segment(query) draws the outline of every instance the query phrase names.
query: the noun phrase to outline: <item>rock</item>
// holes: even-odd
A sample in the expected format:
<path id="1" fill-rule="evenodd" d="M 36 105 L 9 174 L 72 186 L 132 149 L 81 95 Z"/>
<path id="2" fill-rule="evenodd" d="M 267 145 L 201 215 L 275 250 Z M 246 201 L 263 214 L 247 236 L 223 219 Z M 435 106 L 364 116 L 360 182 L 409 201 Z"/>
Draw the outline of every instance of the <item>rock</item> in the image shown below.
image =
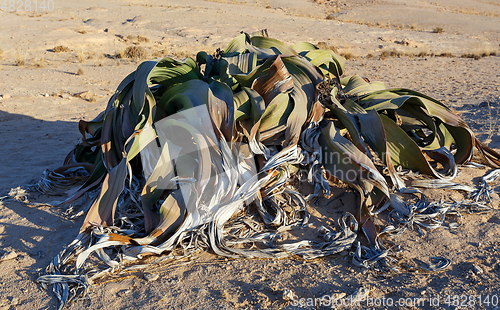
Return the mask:
<path id="1" fill-rule="evenodd" d="M 479 106 L 479 107 L 483 108 L 484 107 L 488 107 L 489 104 L 488 101 L 484 101 L 480 103 Z"/>
<path id="2" fill-rule="evenodd" d="M 8 94 L 3 94 L 1 97 L 1 99 L 9 99 L 12 97 Z"/>
<path id="3" fill-rule="evenodd" d="M 483 272 L 482 268 L 475 264 L 473 264 L 473 270 L 475 274 L 483 274 Z"/>
<path id="4" fill-rule="evenodd" d="M 92 25 L 98 23 L 98 20 L 91 18 L 92 19 L 88 19 L 83 22 L 86 24 Z"/>
<path id="5" fill-rule="evenodd" d="M 149 22 L 150 21 L 140 15 L 138 16 L 133 17 L 135 18 L 129 19 L 125 22 L 122 24 L 126 24 L 128 23 L 132 24 L 137 25 L 145 24 Z"/>
<path id="6" fill-rule="evenodd" d="M 147 273 L 143 275 L 144 279 L 149 282 L 152 282 L 158 279 L 159 277 L 159 275 L 157 274 L 153 274 Z"/>
<path id="7" fill-rule="evenodd" d="M 0 262 L 3 261 L 4 261 L 16 258 L 18 256 L 16 252 L 14 251 L 10 251 L 10 252 L 5 254 L 0 257 Z"/>
<path id="8" fill-rule="evenodd" d="M 108 9 L 100 7 L 90 7 L 88 8 L 87 9 L 87 10 L 94 11 L 100 11 L 104 12 L 109 10 Z"/>
<path id="9" fill-rule="evenodd" d="M 78 97 L 85 100 L 92 100 L 90 99 L 94 96 L 93 95 L 90 91 L 86 91 L 82 92 L 73 94 L 73 97 Z"/>
<path id="10" fill-rule="evenodd" d="M 72 96 L 71 95 L 67 93 L 64 93 L 60 95 L 61 98 L 66 99 L 71 99 L 74 97 Z"/>
<path id="11" fill-rule="evenodd" d="M 292 300 L 294 299 L 294 295 L 295 295 L 293 291 L 287 288 L 284 288 L 283 293 L 283 300 L 288 301 L 288 300 Z"/>
<path id="12" fill-rule="evenodd" d="M 367 299 L 368 296 L 371 290 L 369 288 L 363 287 L 359 287 L 355 292 L 348 297 L 348 301 L 349 299 L 352 303 L 356 302 L 360 302 Z"/>
<path id="13" fill-rule="evenodd" d="M 118 298 L 119 297 L 123 297 L 131 293 L 131 290 L 129 289 L 124 289 L 126 290 L 122 290 L 117 293 Z"/>

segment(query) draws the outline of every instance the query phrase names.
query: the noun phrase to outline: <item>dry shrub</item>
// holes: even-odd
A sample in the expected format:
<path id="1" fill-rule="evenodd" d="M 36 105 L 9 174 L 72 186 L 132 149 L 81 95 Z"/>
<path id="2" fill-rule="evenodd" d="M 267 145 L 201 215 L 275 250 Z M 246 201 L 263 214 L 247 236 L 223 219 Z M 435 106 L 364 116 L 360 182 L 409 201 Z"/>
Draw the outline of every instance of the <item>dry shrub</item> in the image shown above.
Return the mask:
<path id="1" fill-rule="evenodd" d="M 137 41 L 140 42 L 146 42 L 144 43 L 150 42 L 149 38 L 148 38 L 144 36 L 138 35 L 137 37 Z"/>
<path id="2" fill-rule="evenodd" d="M 475 47 L 468 52 L 463 53 L 461 57 L 466 58 L 470 58 L 479 59 L 483 57 L 493 56 L 497 56 L 498 52 L 498 50 L 489 44 L 483 44 Z"/>
<path id="3" fill-rule="evenodd" d="M 55 47 L 51 50 L 56 53 L 70 52 L 70 49 L 68 47 L 61 45 Z"/>
<path id="4" fill-rule="evenodd" d="M 348 51 L 344 51 L 339 54 L 344 57 L 346 60 L 350 60 L 354 58 L 354 54 L 352 52 Z"/>
<path id="5" fill-rule="evenodd" d="M 443 33 L 444 31 L 445 30 L 441 27 L 435 27 L 432 31 L 432 33 Z"/>
<path id="6" fill-rule="evenodd" d="M 166 56 L 169 52 L 169 49 L 167 48 L 162 48 L 164 49 L 154 50 L 154 52 L 153 50 L 152 57 L 157 58 L 162 58 Z"/>
<path id="7" fill-rule="evenodd" d="M 448 51 L 444 51 L 446 52 L 442 52 L 436 55 L 436 56 L 441 57 L 454 57 L 456 56 L 452 53 Z"/>
<path id="8" fill-rule="evenodd" d="M 419 57 L 423 57 L 430 56 L 430 54 L 428 50 L 426 49 L 420 49 L 417 55 Z"/>
<path id="9" fill-rule="evenodd" d="M 316 44 L 316 46 L 320 49 L 328 49 L 333 51 L 333 52 L 338 54 L 339 53 L 337 48 L 334 46 L 323 41 L 321 41 Z"/>
<path id="10" fill-rule="evenodd" d="M 15 65 L 18 66 L 24 66 L 26 63 L 26 55 L 23 53 L 17 53 L 16 56 Z"/>
<path id="11" fill-rule="evenodd" d="M 45 67 L 46 63 L 45 59 L 42 55 L 42 57 L 35 60 L 33 64 L 34 64 L 35 67 L 40 68 Z"/>
<path id="12" fill-rule="evenodd" d="M 85 73 L 82 67 L 80 66 L 78 66 L 77 70 L 76 75 L 84 75 Z"/>
<path id="13" fill-rule="evenodd" d="M 132 44 L 145 43 L 150 42 L 150 39 L 144 36 L 138 35 L 137 36 L 131 35 L 126 36 L 128 37 L 123 38 L 126 42 L 128 41 L 134 43 Z"/>
<path id="14" fill-rule="evenodd" d="M 122 59 L 126 58 L 135 59 L 142 59 L 147 57 L 148 55 L 147 51 L 142 47 L 140 46 L 128 46 L 124 51 L 120 51 L 120 53 L 115 54 L 114 58 Z"/>
<path id="15" fill-rule="evenodd" d="M 172 53 L 175 58 L 180 59 L 186 58 L 192 56 L 193 52 L 190 50 L 186 48 L 181 47 L 177 47 L 173 49 Z"/>
<path id="16" fill-rule="evenodd" d="M 325 42 L 321 41 L 317 43 L 316 46 L 320 49 L 327 49 L 328 47 L 327 48 L 327 43 Z"/>
<path id="17" fill-rule="evenodd" d="M 89 91 L 86 91 L 82 92 L 73 94 L 73 97 L 77 97 L 87 101 L 93 103 L 97 102 L 97 95 L 94 93 Z"/>
<path id="18" fill-rule="evenodd" d="M 78 62 L 82 63 L 84 62 L 86 58 L 85 55 L 83 51 L 78 51 L 77 55 L 76 55 Z"/>
<path id="19" fill-rule="evenodd" d="M 389 57 L 395 57 L 410 56 L 415 56 L 415 53 L 408 51 L 403 50 L 394 48 L 386 48 L 381 51 L 380 57 L 384 58 Z"/>

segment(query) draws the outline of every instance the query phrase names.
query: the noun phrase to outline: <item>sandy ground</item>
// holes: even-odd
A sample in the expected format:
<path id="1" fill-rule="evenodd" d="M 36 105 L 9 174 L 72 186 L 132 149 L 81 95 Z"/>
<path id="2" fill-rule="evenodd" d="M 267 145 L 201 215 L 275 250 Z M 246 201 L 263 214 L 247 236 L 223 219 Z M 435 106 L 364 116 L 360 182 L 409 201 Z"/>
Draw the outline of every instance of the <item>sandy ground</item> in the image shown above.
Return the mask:
<path id="1" fill-rule="evenodd" d="M 404 87 L 423 92 L 448 104 L 462 115 L 480 139 L 494 148 L 500 149 L 500 61 L 498 56 L 462 58 L 462 54 L 479 55 L 498 51 L 500 40 L 500 1 L 441 0 L 429 3 L 405 0 L 310 1 L 264 0 L 205 1 L 197 0 L 133 1 L 54 1 L 52 12 L 34 11 L 0 12 L 0 197 L 17 185 L 37 181 L 44 169 L 57 167 L 79 138 L 77 123 L 79 119 L 92 119 L 103 109 L 107 100 L 123 77 L 135 69 L 139 61 L 111 57 L 133 44 L 141 45 L 150 57 L 168 55 L 183 58 L 198 50 L 212 51 L 225 45 L 240 32 L 267 28 L 271 36 L 288 43 L 303 41 L 321 42 L 352 58 L 346 65 L 346 74 L 357 74 L 385 82 L 388 87 Z M 422 298 L 425 303 L 412 308 L 455 309 L 457 305 L 467 305 L 471 308 L 493 309 L 498 305 L 500 274 L 500 213 L 496 210 L 486 215 L 465 215 L 460 229 L 427 231 L 422 237 L 415 230 L 387 240 L 402 247 L 401 274 L 389 276 L 380 275 L 354 267 L 349 256 L 339 255 L 307 262 L 296 260 L 228 260 L 206 253 L 194 260 L 174 266 L 158 265 L 147 271 L 160 275 L 154 283 L 144 280 L 141 273 L 125 275 L 118 281 L 106 281 L 91 288 L 92 305 L 84 299 L 70 304 L 68 309 L 296 309 L 294 302 L 283 300 L 283 290 L 290 289 L 300 298 L 349 295 L 361 287 L 368 289 L 372 298 Z M 59 208 L 31 207 L 19 203 L 7 202 L 0 206 L 0 256 L 14 250 L 18 257 L 0 262 L 0 309 L 53 309 L 56 304 L 56 297 L 35 282 L 39 271 L 77 234 L 83 218 L 71 221 L 64 218 Z M 334 221 L 342 211 L 351 210 L 352 192 L 326 206 L 323 199 L 314 209 L 315 225 L 326 224 L 334 226 Z M 428 261 L 433 255 L 452 259 L 452 265 L 444 272 L 433 274 L 411 272 L 418 259 Z M 463 168 L 457 182 L 476 185 L 488 169 Z M 436 190 L 426 192 L 433 199 L 463 199 L 463 193 Z M 29 198 L 34 202 L 54 202 L 62 198 L 35 195 Z M 411 56 L 397 57 L 386 56 L 383 52 L 393 50 Z M 51 50 L 58 45 L 69 47 L 67 52 L 55 53 Z M 492 301 L 478 306 L 478 294 Z M 429 299 L 437 297 L 441 299 L 431 307 Z M 498 199 L 499 187 L 496 182 L 494 198 Z M 406 302 L 402 309 L 412 309 L 411 302 Z M 492 206 L 498 210 L 498 200 Z"/>

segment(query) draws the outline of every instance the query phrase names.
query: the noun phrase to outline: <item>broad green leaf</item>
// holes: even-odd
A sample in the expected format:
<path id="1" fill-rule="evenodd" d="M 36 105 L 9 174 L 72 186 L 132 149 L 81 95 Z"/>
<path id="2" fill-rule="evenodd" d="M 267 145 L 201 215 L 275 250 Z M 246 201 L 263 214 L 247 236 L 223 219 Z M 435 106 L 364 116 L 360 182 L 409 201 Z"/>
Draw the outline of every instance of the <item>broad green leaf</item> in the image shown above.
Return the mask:
<path id="1" fill-rule="evenodd" d="M 80 231 L 81 232 L 85 231 L 93 223 L 100 225 L 114 226 L 114 218 L 115 210 L 118 199 L 124 188 L 127 172 L 126 160 L 124 157 L 118 165 L 111 169 L 104 179 L 102 184 L 101 191 L 99 198 L 95 200 L 88 212 Z"/>
<path id="2" fill-rule="evenodd" d="M 349 80 L 342 90 L 349 95 L 361 96 L 366 94 L 385 89 L 385 85 L 381 82 L 372 82 L 368 83 L 362 78 L 358 75 L 354 75 L 349 78 Z"/>
<path id="3" fill-rule="evenodd" d="M 278 94 L 290 92 L 294 86 L 292 77 L 287 69 L 280 56 L 279 55 L 269 68 L 266 74 L 261 76 L 254 80 L 251 88 L 255 90 L 263 97 L 266 104 L 269 104 Z"/>
<path id="4" fill-rule="evenodd" d="M 386 135 L 382 121 L 378 113 L 374 111 L 369 112 L 364 114 L 363 113 L 355 115 L 359 119 L 360 130 L 365 142 L 374 150 L 382 161 L 388 168 L 393 185 L 399 190 L 405 188 L 405 184 L 398 174 L 393 164 L 387 142 Z"/>
<path id="5" fill-rule="evenodd" d="M 374 187 L 378 188 L 388 197 L 390 196 L 387 184 L 383 176 L 378 171 L 367 155 L 363 153 L 351 142 L 342 136 L 335 127 L 331 121 L 321 130 L 320 143 L 324 151 L 323 156 L 323 165 L 328 174 L 353 186 L 366 196 L 372 191 Z"/>
<path id="6" fill-rule="evenodd" d="M 251 44 L 256 47 L 260 48 L 269 49 L 276 49 L 283 55 L 297 55 L 297 54 L 294 49 L 291 48 L 286 45 L 280 41 L 271 38 L 260 36 L 253 36 L 250 40 Z"/>
<path id="7" fill-rule="evenodd" d="M 239 55 L 230 57 L 224 57 L 228 64 L 228 71 L 230 75 L 241 74 L 247 74 L 254 70 L 257 65 L 257 58 L 255 53 L 247 53 Z"/>
<path id="8" fill-rule="evenodd" d="M 300 54 L 303 52 L 310 52 L 308 51 L 318 50 L 318 46 L 317 48 L 315 45 L 308 42 L 300 42 L 291 46 L 291 48 L 295 51 Z"/>
<path id="9" fill-rule="evenodd" d="M 340 79 L 340 75 L 342 77 L 345 64 L 345 58 L 341 56 L 336 54 L 330 50 L 321 50 L 320 49 L 311 51 L 303 56 L 314 65 L 321 69 L 324 75 L 326 75 L 329 73 L 333 74 L 336 77 Z"/>
<path id="10" fill-rule="evenodd" d="M 168 57 L 166 57 L 159 61 L 156 65 L 151 71 L 149 75 L 149 83 L 154 84 L 161 84 L 168 88 L 176 84 L 182 83 L 190 80 L 197 79 L 202 79 L 203 77 L 200 72 L 195 63 L 192 59 L 188 58 L 184 63 L 173 59 Z"/>

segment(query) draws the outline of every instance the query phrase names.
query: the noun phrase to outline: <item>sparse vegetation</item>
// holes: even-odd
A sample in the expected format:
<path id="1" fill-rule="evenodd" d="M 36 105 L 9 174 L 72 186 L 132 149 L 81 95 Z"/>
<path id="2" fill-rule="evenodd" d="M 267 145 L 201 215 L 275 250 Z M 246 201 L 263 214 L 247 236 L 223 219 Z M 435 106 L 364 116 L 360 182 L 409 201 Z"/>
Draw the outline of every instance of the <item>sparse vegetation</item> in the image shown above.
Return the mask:
<path id="1" fill-rule="evenodd" d="M 85 73 L 82 67 L 80 66 L 78 66 L 77 69 L 76 75 L 80 75 L 80 76 L 85 74 Z"/>
<path id="2" fill-rule="evenodd" d="M 86 57 L 83 51 L 81 50 L 79 50 L 76 55 L 78 62 L 83 63 L 85 61 Z"/>
<path id="3" fill-rule="evenodd" d="M 331 44 L 326 43 L 328 42 L 321 41 L 316 44 L 316 46 L 320 49 L 328 49 L 333 51 L 333 52 L 338 54 L 339 52 L 337 48 Z"/>
<path id="4" fill-rule="evenodd" d="M 152 52 L 152 57 L 156 58 L 160 58 L 164 57 L 169 54 L 169 50 L 168 48 L 165 48 L 161 49 L 157 49 Z"/>
<path id="5" fill-rule="evenodd" d="M 464 58 L 468 58 L 479 59 L 483 57 L 493 56 L 497 56 L 498 54 L 498 50 L 494 48 L 494 47 L 488 44 L 484 44 L 484 45 L 477 46 L 473 48 L 469 51 L 462 53 L 461 57 Z"/>
<path id="6" fill-rule="evenodd" d="M 24 66 L 26 63 L 26 55 L 24 53 L 18 52 L 16 55 L 15 65 L 18 66 Z"/>
<path id="7" fill-rule="evenodd" d="M 78 33 L 83 34 L 87 34 L 87 31 L 84 29 L 80 29 L 79 31 L 78 29 Z"/>
<path id="8" fill-rule="evenodd" d="M 98 57 L 97 65 L 101 67 L 104 66 L 105 57 L 104 56 L 101 52 Z"/>
<path id="9" fill-rule="evenodd" d="M 128 36 L 123 38 L 124 41 L 126 42 L 130 42 L 134 44 L 145 43 L 150 42 L 149 38 L 146 37 L 141 35 L 136 35 L 138 36 L 132 35 L 128 35 Z"/>
<path id="10" fill-rule="evenodd" d="M 114 55 L 114 58 L 120 59 L 124 59 L 127 58 L 137 60 L 146 58 L 148 55 L 147 51 L 142 47 L 140 46 L 130 46 L 125 49 Z"/>
<path id="11" fill-rule="evenodd" d="M 34 66 L 38 68 L 41 68 L 46 66 L 46 62 L 44 57 L 43 56 L 41 57 L 36 59 L 33 63 Z"/>
<path id="12" fill-rule="evenodd" d="M 418 57 L 423 57 L 430 56 L 429 52 L 427 51 L 429 50 L 424 49 L 420 49 L 418 53 L 417 54 Z"/>
<path id="13" fill-rule="evenodd" d="M 339 53 L 342 56 L 347 60 L 350 60 L 356 57 L 354 55 L 351 51 L 347 50 L 345 51 L 343 51 Z"/>
<path id="14" fill-rule="evenodd" d="M 61 45 L 57 46 L 56 46 L 51 50 L 56 53 L 70 52 L 70 49 L 68 47 Z"/>
<path id="15" fill-rule="evenodd" d="M 444 12 L 448 12 L 457 14 L 472 15 L 482 16 L 495 17 L 500 17 L 500 13 L 494 10 L 486 11 L 476 10 L 478 9 L 472 8 L 466 8 L 454 7 L 452 8 L 440 8 L 437 10 Z M 499 5 L 497 4 L 492 2 L 492 3 L 489 4 Z"/>
<path id="16" fill-rule="evenodd" d="M 445 30 L 441 27 L 435 27 L 432 31 L 432 33 L 443 33 L 444 31 Z"/>
<path id="17" fill-rule="evenodd" d="M 193 56 L 192 51 L 189 49 L 185 47 L 174 47 L 171 51 L 170 53 L 175 57 L 181 59 L 188 57 Z"/>
<path id="18" fill-rule="evenodd" d="M 408 55 L 408 54 L 399 49 L 393 48 L 386 48 L 381 51 L 380 56 L 381 57 L 385 58 L 386 57 L 399 57 Z"/>
<path id="19" fill-rule="evenodd" d="M 452 52 L 448 51 L 444 51 L 442 52 L 438 53 L 440 54 L 436 54 L 436 56 L 441 57 L 455 57 L 455 56 Z"/>

